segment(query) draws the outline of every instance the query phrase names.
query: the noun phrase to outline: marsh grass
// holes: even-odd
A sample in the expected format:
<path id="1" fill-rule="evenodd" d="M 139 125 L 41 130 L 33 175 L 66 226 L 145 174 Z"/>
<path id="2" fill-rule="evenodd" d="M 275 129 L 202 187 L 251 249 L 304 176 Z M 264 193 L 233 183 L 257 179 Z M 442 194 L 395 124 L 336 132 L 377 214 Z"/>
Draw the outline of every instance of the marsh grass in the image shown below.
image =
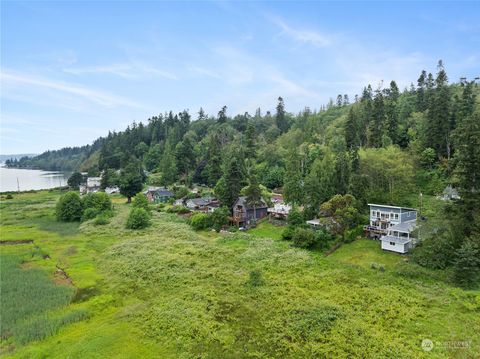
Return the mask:
<path id="1" fill-rule="evenodd" d="M 64 325 L 86 318 L 89 314 L 84 310 L 79 310 L 58 315 L 53 315 L 52 311 L 66 307 L 72 299 L 75 292 L 74 288 L 62 285 L 56 285 L 44 270 L 36 268 L 21 268 L 22 259 L 20 255 L 5 253 L 1 252 L 0 259 L 0 266 L 2 278 L 0 283 L 1 293 L 0 303 L 1 333 L 2 340 L 7 340 L 11 337 L 14 342 L 23 344 L 44 338 L 55 333 Z"/>

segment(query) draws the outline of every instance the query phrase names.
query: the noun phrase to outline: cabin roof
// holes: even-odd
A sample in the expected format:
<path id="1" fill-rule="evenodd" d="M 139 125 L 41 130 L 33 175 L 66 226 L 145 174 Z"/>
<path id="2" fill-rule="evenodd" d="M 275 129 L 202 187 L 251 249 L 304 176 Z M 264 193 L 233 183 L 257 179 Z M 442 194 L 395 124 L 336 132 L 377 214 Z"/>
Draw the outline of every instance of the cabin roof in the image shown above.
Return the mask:
<path id="1" fill-rule="evenodd" d="M 382 241 L 389 242 L 393 242 L 397 244 L 406 244 L 410 242 L 411 242 L 412 239 L 410 238 L 398 237 L 387 235 L 380 237 L 381 242 Z"/>
<path id="2" fill-rule="evenodd" d="M 388 228 L 389 231 L 395 231 L 405 233 L 411 233 L 416 227 L 416 220 L 412 220 L 410 221 L 406 221 L 395 225 Z"/>
<path id="3" fill-rule="evenodd" d="M 241 196 L 235 201 L 234 206 L 239 205 L 244 206 L 248 209 L 253 209 L 253 205 L 248 205 L 247 202 L 247 196 Z M 256 205 L 256 209 L 266 208 L 268 207 L 263 199 L 264 198 L 260 199 L 260 203 Z"/>
<path id="4" fill-rule="evenodd" d="M 369 203 L 368 205 L 370 206 L 383 207 L 387 208 L 402 209 L 412 211 L 416 211 L 416 209 L 408 207 L 396 206 L 387 205 L 379 204 L 373 204 Z"/>

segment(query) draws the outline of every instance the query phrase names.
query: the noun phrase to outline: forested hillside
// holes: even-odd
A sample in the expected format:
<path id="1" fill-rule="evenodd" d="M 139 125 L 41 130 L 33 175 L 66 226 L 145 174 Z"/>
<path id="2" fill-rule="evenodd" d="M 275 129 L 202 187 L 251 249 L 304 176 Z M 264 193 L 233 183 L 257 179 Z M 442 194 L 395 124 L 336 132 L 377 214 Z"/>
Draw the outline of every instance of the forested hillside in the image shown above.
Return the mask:
<path id="1" fill-rule="evenodd" d="M 5 165 L 8 167 L 19 168 L 26 168 L 39 169 L 51 171 L 67 171 L 80 170 L 84 169 L 84 164 L 88 166 L 90 157 L 95 157 L 95 151 L 99 149 L 103 143 L 103 139 L 99 138 L 91 145 L 87 145 L 79 147 L 68 147 L 57 150 L 47 151 L 35 157 L 29 156 L 24 156 L 19 159 L 17 158 L 10 158 L 5 161 Z"/>
<path id="2" fill-rule="evenodd" d="M 425 239 L 414 254 L 419 263 L 435 268 L 479 266 L 480 247 L 478 231 L 480 200 L 480 108 L 478 83 L 465 81 L 450 84 L 443 63 L 439 61 L 435 74 L 422 71 L 415 85 L 400 92 L 395 80 L 375 88 L 366 85 L 361 94 L 350 101 L 347 95 L 341 95 L 317 112 L 306 108 L 296 115 L 288 113 L 285 102 L 280 96 L 275 113 L 264 113 L 258 108 L 254 115 L 247 113 L 229 117 L 226 105 L 214 116 L 208 116 L 202 109 L 193 117 L 187 110 L 176 114 L 171 112 L 152 117 L 145 123 L 134 123 L 124 131 L 110 133 L 90 146 L 47 152 L 33 159 L 24 159 L 10 165 L 29 166 L 50 169 L 88 169 L 90 173 L 104 173 L 104 185 L 116 184 L 118 169 L 124 178 L 138 175 L 138 180 L 143 181 L 143 171 L 147 170 L 149 183 L 158 185 L 187 184 L 202 184 L 212 187 L 223 205 L 230 207 L 244 186 L 257 182 L 271 189 L 281 189 L 287 202 L 303 207 L 305 219 L 318 216 L 320 205 L 336 194 L 350 194 L 355 197 L 357 209 L 365 211 L 367 202 L 421 207 L 420 195 L 439 195 L 448 184 L 458 189 L 462 200 L 445 206 L 444 220 L 436 224 L 432 236 Z"/>

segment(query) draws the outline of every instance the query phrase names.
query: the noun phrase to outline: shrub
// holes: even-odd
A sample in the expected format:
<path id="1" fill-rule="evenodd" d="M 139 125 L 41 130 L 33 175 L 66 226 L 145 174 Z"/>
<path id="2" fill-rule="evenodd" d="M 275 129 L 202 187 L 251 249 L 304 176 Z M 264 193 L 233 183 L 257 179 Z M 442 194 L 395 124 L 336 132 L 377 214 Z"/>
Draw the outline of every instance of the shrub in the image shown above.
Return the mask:
<path id="1" fill-rule="evenodd" d="M 99 211 L 95 208 L 86 208 L 83 213 L 82 217 L 82 221 L 84 221 L 92 219 L 96 217 L 99 213 Z"/>
<path id="2" fill-rule="evenodd" d="M 260 269 L 256 269 L 249 272 L 249 278 L 247 282 L 247 285 L 254 287 L 257 287 L 263 285 L 265 282 L 263 278 L 263 275 Z"/>
<path id="3" fill-rule="evenodd" d="M 148 199 L 142 194 L 144 193 L 139 193 L 137 194 L 136 194 L 133 200 L 132 206 L 135 208 L 142 208 L 146 210 L 148 212 L 150 212 L 150 209 Z"/>
<path id="4" fill-rule="evenodd" d="M 11 194 L 7 194 L 6 197 L 6 199 L 13 199 L 13 196 Z"/>
<path id="5" fill-rule="evenodd" d="M 353 242 L 356 238 L 363 235 L 363 225 L 359 225 L 354 228 L 350 230 L 345 231 L 344 236 L 344 241 L 347 243 Z"/>
<path id="6" fill-rule="evenodd" d="M 292 208 L 288 216 L 288 224 L 292 226 L 298 226 L 304 224 L 304 219 L 302 213 L 297 210 L 296 208 Z"/>
<path id="7" fill-rule="evenodd" d="M 97 216 L 93 222 L 94 225 L 105 225 L 109 223 L 109 215 L 105 212 Z"/>
<path id="8" fill-rule="evenodd" d="M 95 193 L 89 193 L 83 197 L 83 201 L 82 199 L 84 209 L 91 208 L 96 209 L 98 213 L 99 212 L 112 209 L 112 202 L 110 198 L 106 193 L 102 192 L 97 192 Z"/>
<path id="9" fill-rule="evenodd" d="M 59 221 L 78 221 L 81 219 L 83 210 L 82 200 L 77 192 L 68 192 L 61 196 L 56 205 L 56 216 Z"/>
<path id="10" fill-rule="evenodd" d="M 150 215 L 144 208 L 135 208 L 135 207 L 131 209 L 129 216 L 126 223 L 126 228 L 129 229 L 142 229 L 147 227 L 151 224 L 151 220 Z"/>
<path id="11" fill-rule="evenodd" d="M 332 242 L 334 238 L 333 237 L 329 232 L 323 229 L 320 229 L 315 231 L 315 244 L 321 249 L 326 249 L 330 247 L 330 242 Z"/>
<path id="12" fill-rule="evenodd" d="M 209 215 L 202 213 L 196 213 L 191 217 L 190 222 L 191 226 L 196 230 L 200 230 L 209 228 L 212 224 L 211 218 Z"/>
<path id="13" fill-rule="evenodd" d="M 288 225 L 283 231 L 281 237 L 284 240 L 292 240 L 293 234 L 294 236 L 295 227 L 291 225 Z"/>
<path id="14" fill-rule="evenodd" d="M 300 228 L 296 228 L 294 231 L 292 238 L 293 244 L 295 247 L 304 248 L 310 248 L 314 246 L 315 244 L 315 235 L 313 231 L 309 229 Z"/>

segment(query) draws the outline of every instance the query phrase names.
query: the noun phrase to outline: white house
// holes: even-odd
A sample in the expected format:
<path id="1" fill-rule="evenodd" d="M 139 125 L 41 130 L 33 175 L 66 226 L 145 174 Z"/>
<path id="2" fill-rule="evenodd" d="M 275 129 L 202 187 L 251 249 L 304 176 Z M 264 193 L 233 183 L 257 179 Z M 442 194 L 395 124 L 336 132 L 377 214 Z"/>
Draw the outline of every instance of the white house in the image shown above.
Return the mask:
<path id="1" fill-rule="evenodd" d="M 412 236 L 412 232 L 416 229 L 416 220 L 408 221 L 394 225 L 388 228 L 388 233 L 380 238 L 381 242 L 381 249 L 400 253 L 406 253 L 416 245 L 417 239 Z"/>
<path id="2" fill-rule="evenodd" d="M 80 193 L 82 194 L 98 192 L 100 190 L 101 182 L 101 177 L 88 177 L 87 180 L 86 185 L 80 185 Z"/>

